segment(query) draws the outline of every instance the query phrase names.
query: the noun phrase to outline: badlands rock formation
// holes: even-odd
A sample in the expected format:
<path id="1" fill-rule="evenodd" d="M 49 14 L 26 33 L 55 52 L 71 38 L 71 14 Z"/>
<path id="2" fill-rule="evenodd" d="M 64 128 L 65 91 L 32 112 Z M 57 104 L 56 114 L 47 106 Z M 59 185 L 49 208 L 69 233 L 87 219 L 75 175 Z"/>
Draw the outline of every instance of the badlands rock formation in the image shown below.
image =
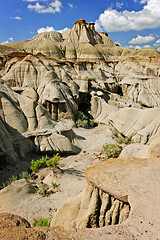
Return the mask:
<path id="1" fill-rule="evenodd" d="M 99 124 L 103 124 L 104 128 L 108 128 L 118 135 L 131 139 L 133 143 L 122 150 L 121 159 L 102 162 L 95 165 L 86 172 L 86 177 L 88 184 L 85 190 L 73 199 L 68 199 L 59 210 L 52 222 L 52 226 L 56 226 L 76 228 L 104 228 L 97 230 L 68 230 L 66 239 L 105 239 L 122 239 L 154 239 L 158 238 L 159 224 L 158 206 L 159 192 L 157 185 L 159 181 L 159 162 L 160 152 L 159 148 L 160 132 L 160 88 L 159 84 L 160 78 L 160 53 L 155 50 L 133 50 L 125 49 L 112 42 L 107 33 L 97 33 L 94 28 L 94 23 L 88 23 L 83 19 L 79 19 L 70 30 L 62 34 L 56 32 L 42 33 L 28 40 L 22 42 L 0 45 L 0 167 L 6 164 L 15 166 L 20 161 L 25 160 L 28 154 L 37 153 L 47 154 L 60 153 L 78 153 L 81 149 L 77 139 L 82 137 L 76 135 L 73 129 L 76 125 L 76 121 L 79 111 L 83 112 L 89 119 L 93 119 Z M 47 233 L 48 239 L 53 239 L 55 232 L 53 230 Z M 145 159 L 135 159 L 131 157 L 140 157 Z M 108 226 L 116 223 L 117 226 Z"/>

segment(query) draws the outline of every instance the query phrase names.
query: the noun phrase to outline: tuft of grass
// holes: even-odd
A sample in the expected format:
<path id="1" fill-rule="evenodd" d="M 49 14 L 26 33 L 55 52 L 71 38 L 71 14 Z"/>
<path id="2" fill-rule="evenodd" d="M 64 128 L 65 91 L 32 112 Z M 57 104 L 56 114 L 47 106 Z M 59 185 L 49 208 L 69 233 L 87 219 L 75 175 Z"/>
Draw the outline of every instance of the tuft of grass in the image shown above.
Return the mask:
<path id="1" fill-rule="evenodd" d="M 52 182 L 52 187 L 53 189 L 57 187 L 57 186 L 56 182 Z"/>
<path id="2" fill-rule="evenodd" d="M 108 158 L 117 158 L 120 154 L 122 150 L 122 147 L 116 144 L 107 144 L 103 145 L 103 150 L 102 148 L 103 153 L 107 155 Z"/>
<path id="3" fill-rule="evenodd" d="M 23 171 L 20 173 L 18 178 L 20 179 L 24 179 L 31 180 L 32 179 L 29 173 L 27 172 L 29 171 Z"/>
<path id="4" fill-rule="evenodd" d="M 44 186 L 42 185 L 41 185 L 37 188 L 36 192 L 42 196 L 45 197 L 46 195 L 46 190 Z"/>
<path id="5" fill-rule="evenodd" d="M 58 153 L 52 158 L 50 158 L 46 155 L 47 156 L 42 156 L 42 158 L 38 160 L 33 160 L 31 161 L 31 165 L 30 170 L 33 172 L 35 172 L 40 169 L 49 166 L 47 167 L 51 167 L 53 171 L 54 171 L 60 159 L 60 157 Z"/>
<path id="6" fill-rule="evenodd" d="M 42 218 L 38 219 L 34 219 L 34 223 L 31 225 L 36 226 L 50 227 L 50 220 L 49 222 L 48 218 Z"/>

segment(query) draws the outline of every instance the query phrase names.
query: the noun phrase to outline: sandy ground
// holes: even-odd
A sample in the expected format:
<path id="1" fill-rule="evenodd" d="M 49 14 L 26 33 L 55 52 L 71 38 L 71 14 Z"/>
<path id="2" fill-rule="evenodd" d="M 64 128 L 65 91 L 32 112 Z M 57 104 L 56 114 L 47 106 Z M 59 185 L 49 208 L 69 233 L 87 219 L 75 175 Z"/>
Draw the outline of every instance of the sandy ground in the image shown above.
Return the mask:
<path id="1" fill-rule="evenodd" d="M 52 171 L 48 169 L 43 169 L 39 171 L 38 175 L 43 178 L 43 183 L 50 186 L 52 182 L 56 182 L 58 186 L 54 189 L 54 193 L 48 196 L 44 197 L 38 194 L 29 194 L 25 197 L 24 195 L 23 199 L 19 199 L 18 203 L 16 205 L 14 201 L 9 203 L 2 207 L 0 205 L 0 212 L 8 212 L 13 213 L 19 215 L 23 217 L 32 223 L 34 218 L 48 218 L 51 220 L 57 210 L 63 203 L 67 199 L 80 193 L 86 186 L 86 182 L 84 174 L 86 169 L 101 160 L 98 157 L 105 142 L 110 143 L 114 141 L 111 137 L 112 133 L 105 125 L 101 125 L 93 129 L 84 129 L 80 128 L 74 130 L 79 137 L 74 143 L 81 148 L 81 152 L 77 155 L 62 157 L 59 163 L 59 168 L 54 175 Z M 25 162 L 21 162 L 19 165 L 19 169 L 8 169 L 8 175 L 12 176 L 12 172 L 16 173 L 20 170 L 24 170 L 28 167 L 29 163 Z M 4 174 L 2 170 L 0 173 L 1 181 L 2 181 Z"/>

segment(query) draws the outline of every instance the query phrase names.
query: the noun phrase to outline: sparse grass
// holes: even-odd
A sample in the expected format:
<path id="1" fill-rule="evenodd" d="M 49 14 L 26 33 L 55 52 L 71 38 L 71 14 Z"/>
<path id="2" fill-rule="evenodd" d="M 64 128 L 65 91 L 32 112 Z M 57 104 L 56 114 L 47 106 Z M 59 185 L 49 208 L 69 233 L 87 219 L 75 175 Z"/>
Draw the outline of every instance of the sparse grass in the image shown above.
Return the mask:
<path id="1" fill-rule="evenodd" d="M 21 171 L 23 172 L 19 174 L 19 179 L 24 179 L 31 180 L 32 179 L 29 173 L 27 172 L 29 171 Z"/>
<path id="2" fill-rule="evenodd" d="M 42 218 L 38 219 L 34 219 L 34 223 L 31 225 L 36 226 L 50 227 L 50 220 L 49 222 L 48 218 Z"/>
<path id="3" fill-rule="evenodd" d="M 36 192 L 42 196 L 45 197 L 47 192 L 46 191 L 45 187 L 41 184 L 37 189 Z"/>
<path id="4" fill-rule="evenodd" d="M 31 177 L 29 173 L 27 172 L 29 171 L 23 171 L 23 172 L 16 176 L 13 175 L 10 179 L 9 177 L 9 180 L 4 183 L 3 182 L 2 188 L 4 188 L 12 183 L 17 180 L 24 179 L 31 180 Z"/>
<path id="5" fill-rule="evenodd" d="M 9 178 L 9 180 L 4 183 L 3 184 L 3 188 L 7 187 L 9 185 L 15 181 L 18 180 L 18 176 L 11 176 L 13 177 Z"/>
<path id="6" fill-rule="evenodd" d="M 130 138 L 126 137 L 123 136 L 119 134 L 113 133 L 112 138 L 116 140 L 115 141 L 119 144 L 123 144 L 123 143 L 127 145 L 133 143 L 133 142 Z"/>
<path id="7" fill-rule="evenodd" d="M 122 147 L 116 144 L 107 144 L 103 145 L 103 150 L 102 148 L 103 153 L 107 155 L 108 158 L 117 158 L 120 154 L 122 150 Z"/>
<path id="8" fill-rule="evenodd" d="M 60 159 L 59 153 L 58 155 L 57 153 L 54 157 L 50 158 L 46 155 L 47 156 L 42 156 L 42 158 L 38 160 L 33 160 L 31 161 L 31 165 L 30 170 L 33 172 L 35 172 L 42 168 L 47 167 L 47 166 L 51 168 L 52 168 L 53 172 L 55 169 L 55 168 L 57 165 Z"/>

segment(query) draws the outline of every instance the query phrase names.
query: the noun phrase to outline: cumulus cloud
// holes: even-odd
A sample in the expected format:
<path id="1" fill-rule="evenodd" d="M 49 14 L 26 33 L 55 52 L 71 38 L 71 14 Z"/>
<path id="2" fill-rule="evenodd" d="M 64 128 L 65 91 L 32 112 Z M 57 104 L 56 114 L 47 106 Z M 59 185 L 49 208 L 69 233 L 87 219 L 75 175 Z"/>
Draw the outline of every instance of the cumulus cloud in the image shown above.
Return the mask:
<path id="1" fill-rule="evenodd" d="M 142 48 L 138 45 L 133 49 L 140 50 Z"/>
<path id="2" fill-rule="evenodd" d="M 67 28 L 67 27 L 61 30 L 56 30 L 51 26 L 52 27 L 47 26 L 47 27 L 44 28 L 44 27 L 37 30 L 37 33 L 47 32 L 56 31 L 60 33 L 63 33 L 71 29 Z"/>
<path id="3" fill-rule="evenodd" d="M 144 45 L 143 48 L 146 49 L 153 48 L 149 45 Z"/>
<path id="4" fill-rule="evenodd" d="M 9 39 L 4 41 L 5 42 L 0 43 L 1 44 L 5 44 L 9 43 L 13 41 L 13 37 L 9 37 L 11 38 L 7 38 Z"/>
<path id="5" fill-rule="evenodd" d="M 47 32 L 56 31 L 53 27 L 51 27 L 47 26 L 45 29 L 44 27 L 37 30 L 37 33 Z"/>
<path id="6" fill-rule="evenodd" d="M 53 0 L 55 1 L 51 2 L 48 6 L 42 5 L 38 2 L 34 5 L 30 4 L 28 5 L 28 9 L 33 10 L 39 13 L 52 13 L 61 12 L 61 8 L 63 7 L 62 4 L 62 2 L 58 0 Z"/>
<path id="7" fill-rule="evenodd" d="M 141 3 L 144 4 L 144 5 L 140 11 L 126 11 L 128 10 L 120 11 L 116 11 L 118 10 L 108 8 L 100 15 L 98 20 L 96 20 L 96 29 L 98 32 L 98 29 L 104 30 L 110 32 L 116 32 L 134 30 L 140 30 L 152 28 L 160 27 L 160 16 L 159 11 L 160 13 L 160 7 L 159 0 L 141 0 Z"/>
<path id="8" fill-rule="evenodd" d="M 67 27 L 65 27 L 65 28 L 61 30 L 57 30 L 58 32 L 62 34 L 63 33 L 71 29 Z"/>
<path id="9" fill-rule="evenodd" d="M 160 45 L 160 39 L 158 39 L 155 43 L 155 45 Z"/>
<path id="10" fill-rule="evenodd" d="M 152 35 L 146 36 L 142 36 L 138 35 L 135 39 L 134 37 L 131 41 L 128 42 L 131 44 L 144 44 L 152 42 L 155 40 L 155 37 L 151 36 Z"/>

